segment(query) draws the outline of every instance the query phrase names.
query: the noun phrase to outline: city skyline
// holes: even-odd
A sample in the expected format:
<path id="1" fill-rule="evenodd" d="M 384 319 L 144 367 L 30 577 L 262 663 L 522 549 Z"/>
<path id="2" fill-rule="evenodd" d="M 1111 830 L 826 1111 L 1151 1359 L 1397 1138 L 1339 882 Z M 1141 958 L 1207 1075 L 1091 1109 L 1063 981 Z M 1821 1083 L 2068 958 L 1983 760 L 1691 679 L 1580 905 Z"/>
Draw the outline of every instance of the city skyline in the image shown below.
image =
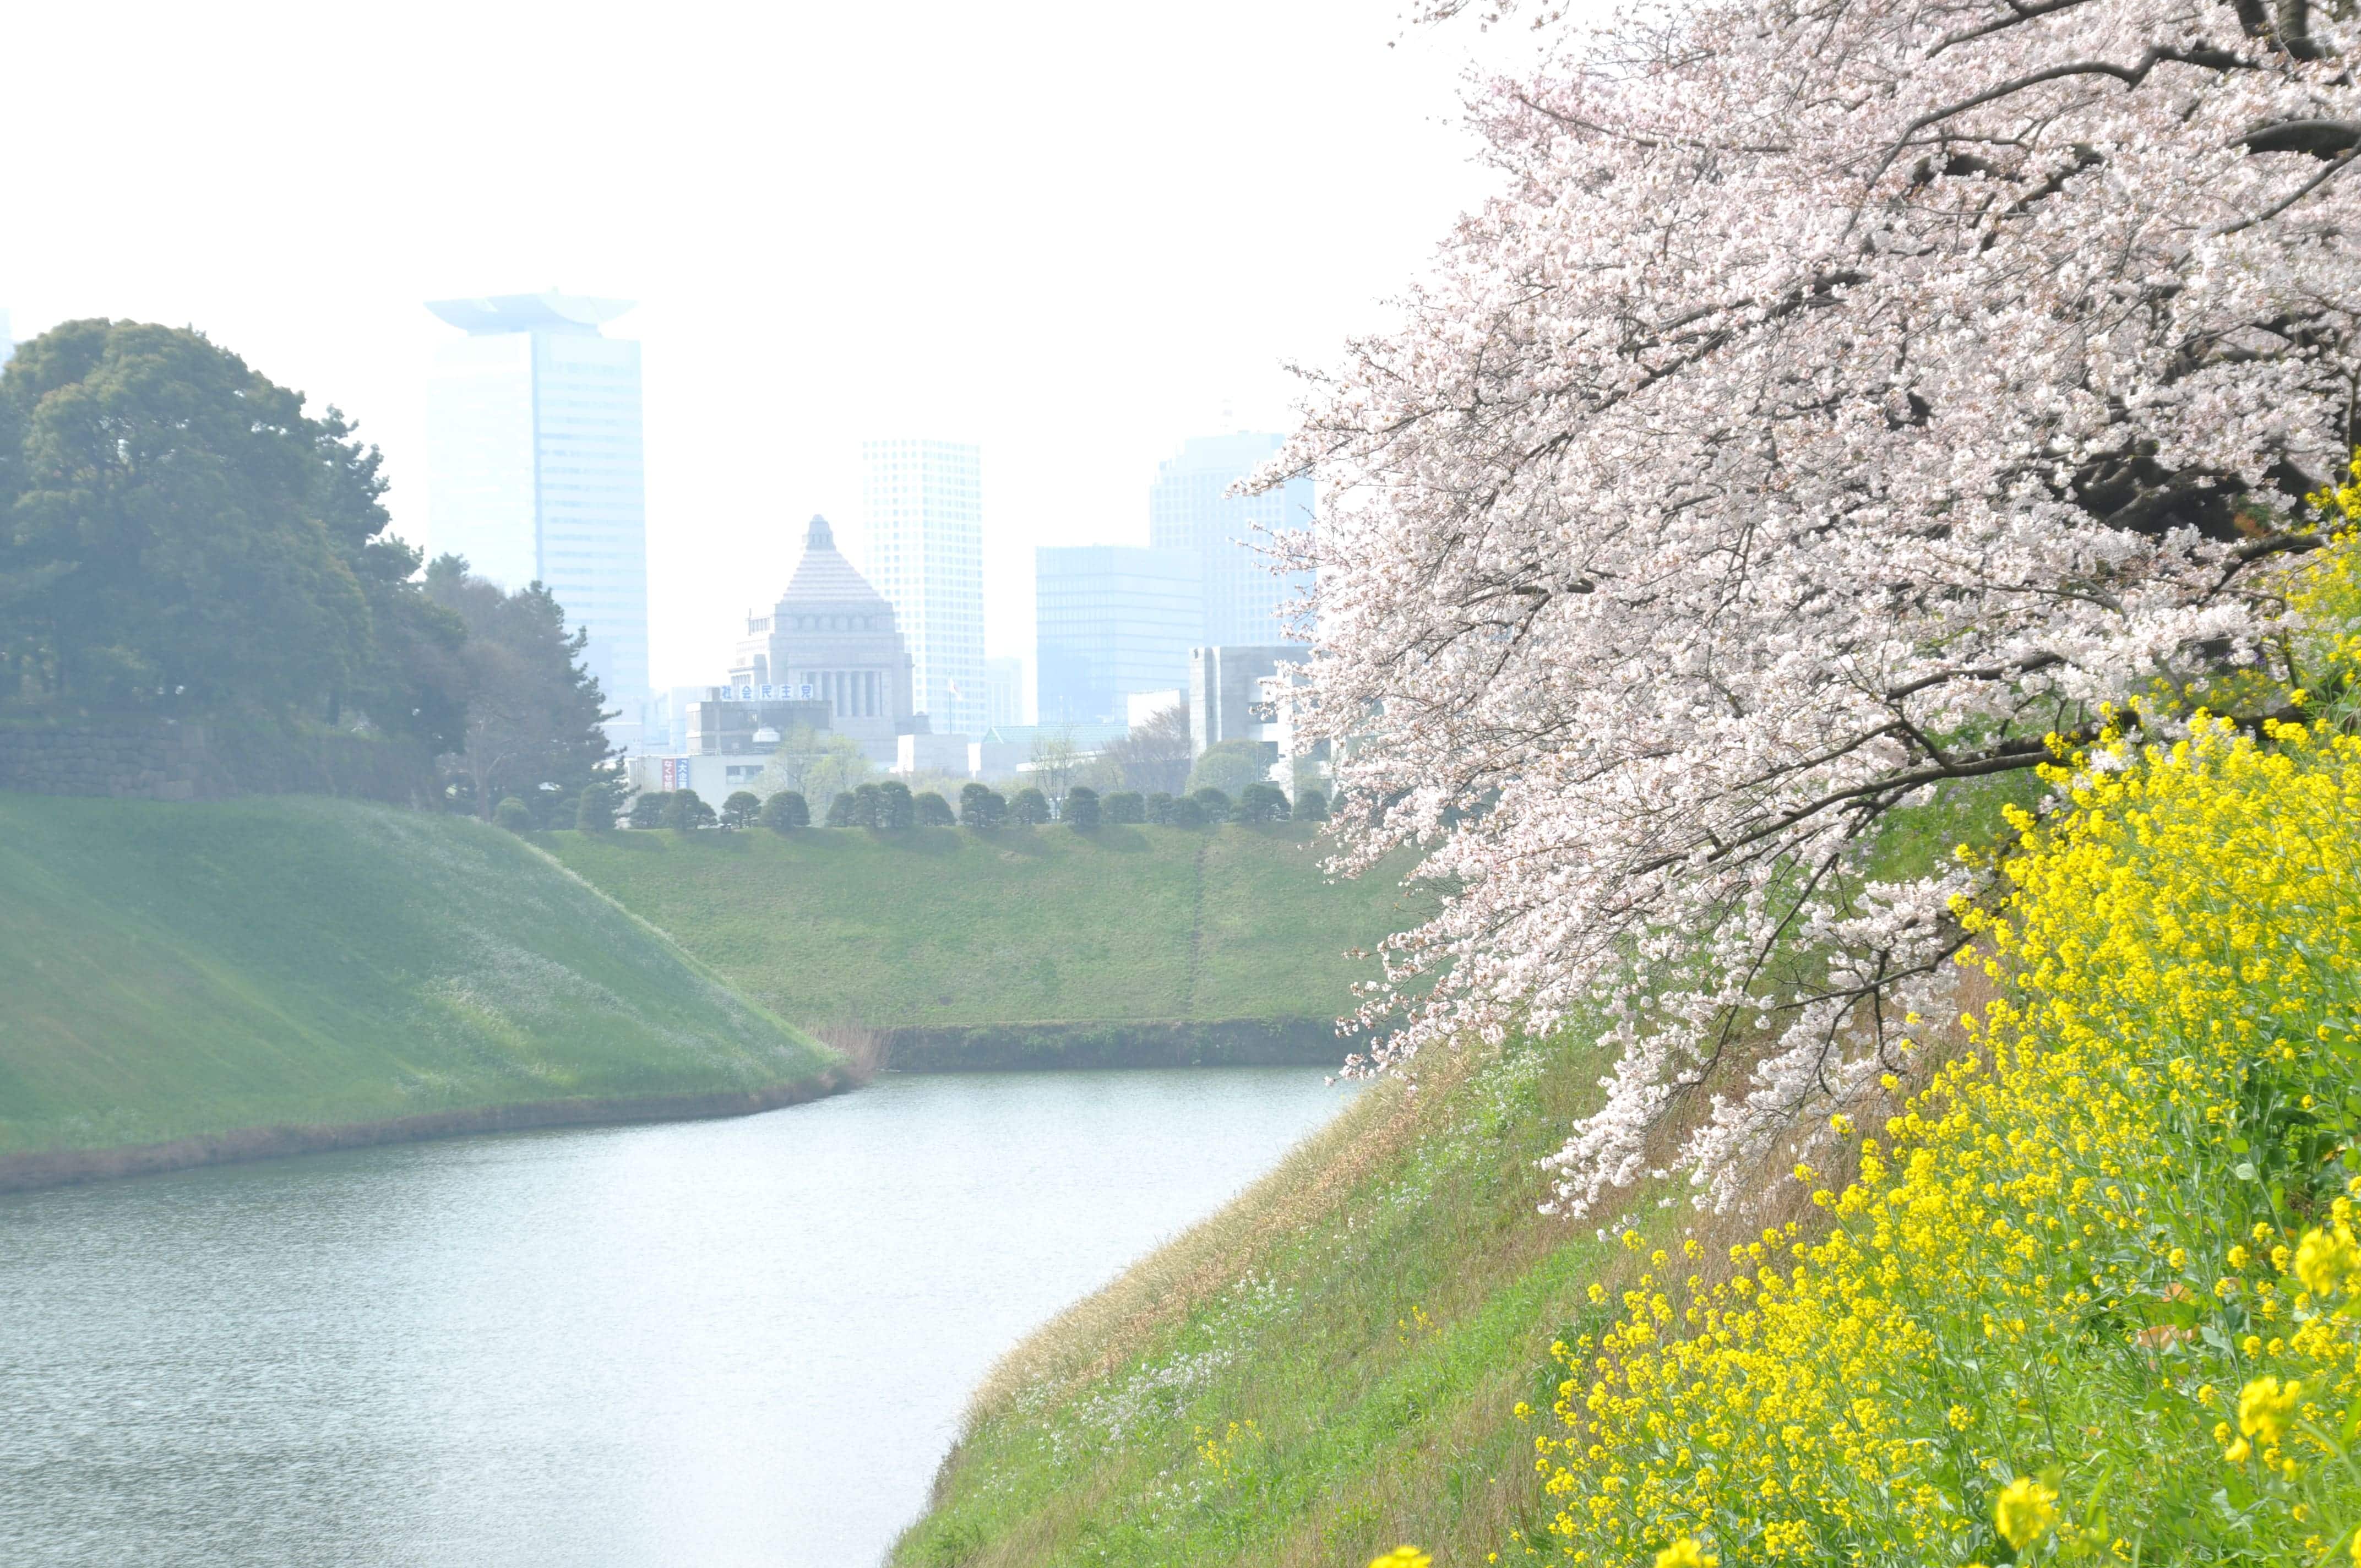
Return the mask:
<path id="1" fill-rule="evenodd" d="M 162 13 L 102 47 L 98 13 L 53 7 L 21 17 L 11 57 L 28 63 L 107 49 L 115 83 L 170 123 L 210 179 L 127 205 L 55 163 L 17 169 L 18 202 L 55 220 L 0 264 L 0 295 L 24 338 L 67 320 L 103 317 L 194 326 L 274 381 L 340 408 L 384 454 L 394 532 L 416 544 L 426 537 L 425 386 L 444 328 L 417 307 L 421 300 L 560 289 L 639 300 L 605 335 L 643 343 L 652 674 L 658 688 L 717 679 L 710 631 L 778 592 L 794 567 L 801 520 L 823 512 L 861 561 L 858 442 L 879 430 L 922 430 L 985 447 L 994 506 L 985 518 L 987 656 L 1027 655 L 1035 545 L 1148 542 L 1136 499 L 1179 433 L 1286 426 L 1299 385 L 1286 365 L 1332 366 L 1352 334 L 1378 328 L 1453 221 L 1498 185 L 1461 123 L 1462 70 L 1476 59 L 1531 47 L 1520 29 L 1423 28 L 1334 0 L 1281 8 L 1212 0 L 1178 27 L 1153 13 L 983 12 L 921 0 L 917 11 L 783 10 L 750 16 L 728 51 L 691 13 L 638 12 L 620 28 L 550 29 L 522 12 L 468 16 L 464 49 L 430 13 L 328 12 L 290 29 L 258 13 Z M 88 122 L 70 72 L 26 71 L 0 104 L 0 119 L 30 146 L 46 125 L 81 124 L 84 159 L 130 169 L 152 153 L 128 115 Z M 225 100 L 317 131 L 250 159 L 252 120 L 219 114 Z M 1315 222 L 1288 193 L 1306 169 L 1324 170 L 1344 224 Z M 351 201 L 291 204 L 289 188 L 354 192 Z M 155 264 L 159 234 L 209 239 Z M 1057 131 L 1074 115 L 1101 127 L 1089 137 Z"/>

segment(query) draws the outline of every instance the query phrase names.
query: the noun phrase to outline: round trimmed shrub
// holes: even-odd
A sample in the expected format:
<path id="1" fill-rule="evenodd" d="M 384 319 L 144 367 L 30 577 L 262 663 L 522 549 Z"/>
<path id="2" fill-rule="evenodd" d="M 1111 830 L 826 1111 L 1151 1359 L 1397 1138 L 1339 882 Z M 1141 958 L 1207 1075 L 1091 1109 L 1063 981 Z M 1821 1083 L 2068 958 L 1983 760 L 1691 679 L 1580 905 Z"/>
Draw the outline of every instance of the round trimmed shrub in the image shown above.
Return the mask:
<path id="1" fill-rule="evenodd" d="M 1289 804 L 1283 791 L 1267 782 L 1248 784 L 1241 794 L 1234 815 L 1237 820 L 1251 823 L 1263 823 L 1285 820 L 1289 815 Z"/>
<path id="2" fill-rule="evenodd" d="M 715 811 L 692 789 L 683 789 L 673 793 L 665 802 L 663 810 L 663 826 L 679 832 L 688 832 L 712 826 L 717 819 Z"/>
<path id="3" fill-rule="evenodd" d="M 575 805 L 575 826 L 580 831 L 595 833 L 611 831 L 616 824 L 615 796 L 610 787 L 602 783 L 593 783 L 582 791 Z"/>

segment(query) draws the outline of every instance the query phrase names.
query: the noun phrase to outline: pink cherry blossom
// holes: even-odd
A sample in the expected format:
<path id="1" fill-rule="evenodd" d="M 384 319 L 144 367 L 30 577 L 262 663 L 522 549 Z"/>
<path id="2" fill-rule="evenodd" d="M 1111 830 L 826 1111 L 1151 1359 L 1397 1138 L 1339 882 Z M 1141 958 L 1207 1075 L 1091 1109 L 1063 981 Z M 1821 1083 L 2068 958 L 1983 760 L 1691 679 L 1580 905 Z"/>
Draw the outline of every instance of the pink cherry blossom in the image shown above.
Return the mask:
<path id="1" fill-rule="evenodd" d="M 1650 1134 L 1685 1097 L 1705 1095 L 1672 1162 L 1723 1203 L 1768 1147 L 1896 1058 L 1909 1012 L 1944 1013 L 1962 938 L 1950 901 L 1988 895 L 1987 870 L 1882 880 L 1867 851 L 1879 824 L 1945 782 L 2031 768 L 2050 735 L 2089 737 L 2099 705 L 2168 682 L 2280 659 L 2279 567 L 2317 542 L 2300 499 L 2340 470 L 2357 436 L 2361 94 L 2346 70 L 2361 25 L 2296 0 L 1790 0 L 1641 12 L 1565 38 L 1542 79 L 1492 82 L 1476 102 L 1502 194 L 1461 224 L 1389 332 L 1360 342 L 1313 389 L 1303 430 L 1274 471 L 1312 471 L 1327 488 L 1320 528 L 1275 546 L 1290 566 L 1313 568 L 1317 655 L 1294 699 L 1304 730 L 1334 742 L 1355 828 L 1343 863 L 1362 870 L 1406 844 L 1453 890 L 1440 916 L 1391 949 L 1391 981 L 1367 998 L 1379 1065 L 1435 1042 L 1602 1020 L 1614 1065 L 1559 1160 L 1563 1206 L 1577 1213 L 1650 1168 Z"/>

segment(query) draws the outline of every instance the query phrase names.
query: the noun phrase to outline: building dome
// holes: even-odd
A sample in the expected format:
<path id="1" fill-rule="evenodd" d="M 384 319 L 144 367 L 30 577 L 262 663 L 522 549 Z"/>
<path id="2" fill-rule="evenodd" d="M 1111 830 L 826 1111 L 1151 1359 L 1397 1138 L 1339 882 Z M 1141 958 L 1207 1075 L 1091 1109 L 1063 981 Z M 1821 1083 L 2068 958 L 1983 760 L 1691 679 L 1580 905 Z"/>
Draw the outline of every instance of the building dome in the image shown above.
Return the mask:
<path id="1" fill-rule="evenodd" d="M 891 630 L 892 609 L 880 592 L 838 551 L 830 526 L 824 516 L 815 515 L 807 525 L 804 554 L 776 607 L 780 616 L 852 613 L 889 618 L 882 626 L 807 625 L 799 630 Z"/>

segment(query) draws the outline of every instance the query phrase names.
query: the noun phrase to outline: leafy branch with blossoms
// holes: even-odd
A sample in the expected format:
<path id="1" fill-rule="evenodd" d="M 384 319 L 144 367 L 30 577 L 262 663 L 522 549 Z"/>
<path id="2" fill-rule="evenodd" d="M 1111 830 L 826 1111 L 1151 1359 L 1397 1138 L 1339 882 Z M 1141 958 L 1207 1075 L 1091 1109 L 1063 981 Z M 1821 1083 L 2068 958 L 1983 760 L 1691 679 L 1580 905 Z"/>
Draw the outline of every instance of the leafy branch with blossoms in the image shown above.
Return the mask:
<path id="1" fill-rule="evenodd" d="M 1666 1163 L 1723 1206 L 1777 1144 L 1897 1067 L 1912 1019 L 1948 1012 L 1967 920 L 2003 888 L 2005 855 L 1895 870 L 1876 850 L 1894 815 L 1944 794 L 2008 787 L 2114 724 L 2169 743 L 2202 703 L 2248 734 L 2296 717 L 2286 567 L 2327 540 L 2305 499 L 2330 486 L 2360 437 L 2360 88 L 2348 71 L 2361 23 L 2298 0 L 1785 0 L 1635 10 L 1596 30 L 1544 20 L 1561 38 L 1539 79 L 1491 82 L 1473 101 L 1501 193 L 1459 225 L 1393 330 L 1356 342 L 1337 369 L 1313 377 L 1303 427 L 1270 474 L 1314 474 L 1326 491 L 1318 529 L 1273 542 L 1283 567 L 1314 571 L 1309 681 L 1290 693 L 1302 734 L 1331 741 L 1350 806 L 1345 869 L 1366 869 L 1407 844 L 1454 894 L 1434 920 L 1399 941 L 1364 1013 L 1380 1067 L 1433 1043 L 1600 1017 L 1618 1061 L 1560 1157 L 1560 1204 L 1574 1214 Z M 1668 1162 L 1650 1140 L 1686 1102 L 1687 1128 Z"/>

